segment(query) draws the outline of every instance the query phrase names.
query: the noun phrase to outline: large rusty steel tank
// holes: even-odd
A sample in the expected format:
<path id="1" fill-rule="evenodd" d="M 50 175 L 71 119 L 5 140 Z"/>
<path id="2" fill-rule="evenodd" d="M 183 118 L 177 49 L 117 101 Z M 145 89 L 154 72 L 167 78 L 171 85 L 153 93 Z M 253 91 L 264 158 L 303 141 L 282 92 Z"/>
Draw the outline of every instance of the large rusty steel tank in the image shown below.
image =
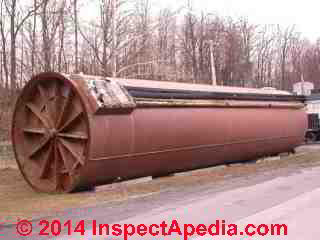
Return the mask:
<path id="1" fill-rule="evenodd" d="M 55 73 L 43 73 L 33 77 L 25 86 L 16 103 L 12 126 L 12 138 L 16 159 L 20 170 L 26 180 L 35 190 L 45 192 L 68 192 L 121 180 L 145 176 L 161 176 L 173 173 L 226 163 L 239 162 L 290 151 L 303 142 L 308 120 L 301 99 L 287 92 L 269 89 L 256 89 L 225 87 L 157 81 L 118 79 L 84 75 L 70 75 Z"/>

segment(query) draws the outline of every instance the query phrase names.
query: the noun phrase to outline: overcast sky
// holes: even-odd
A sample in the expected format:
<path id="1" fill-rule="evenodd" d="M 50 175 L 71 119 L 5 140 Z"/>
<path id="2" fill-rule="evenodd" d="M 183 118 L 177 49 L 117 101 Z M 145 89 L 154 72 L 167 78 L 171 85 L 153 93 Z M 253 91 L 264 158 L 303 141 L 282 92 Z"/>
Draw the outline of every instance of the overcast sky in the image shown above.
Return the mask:
<path id="1" fill-rule="evenodd" d="M 213 12 L 219 15 L 235 17 L 246 16 L 250 22 L 260 24 L 279 24 L 285 26 L 296 24 L 297 30 L 301 32 L 303 36 L 308 38 L 313 41 L 320 37 L 320 0 L 194 0 L 193 3 L 195 10 L 199 11 L 203 10 L 207 12 Z M 151 0 L 153 8 L 171 7 L 176 9 L 180 6 L 186 5 L 187 0 Z"/>

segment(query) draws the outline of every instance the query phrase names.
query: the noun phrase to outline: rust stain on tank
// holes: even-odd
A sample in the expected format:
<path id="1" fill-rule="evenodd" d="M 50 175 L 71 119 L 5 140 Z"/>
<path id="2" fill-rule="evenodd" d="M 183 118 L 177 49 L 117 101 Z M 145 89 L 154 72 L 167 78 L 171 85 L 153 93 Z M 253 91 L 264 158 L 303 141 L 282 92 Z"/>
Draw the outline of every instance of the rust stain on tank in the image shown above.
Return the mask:
<path id="1" fill-rule="evenodd" d="M 290 151 L 303 142 L 307 121 L 304 105 L 299 98 L 283 91 L 251 89 L 161 82 L 142 80 L 114 79 L 83 75 L 65 75 L 57 73 L 42 73 L 32 78 L 24 88 L 16 104 L 12 124 L 12 138 L 17 163 L 26 181 L 36 190 L 46 192 L 70 192 L 78 189 L 112 182 L 118 179 L 127 179 L 145 176 L 156 176 L 226 163 L 244 161 L 264 156 Z"/>

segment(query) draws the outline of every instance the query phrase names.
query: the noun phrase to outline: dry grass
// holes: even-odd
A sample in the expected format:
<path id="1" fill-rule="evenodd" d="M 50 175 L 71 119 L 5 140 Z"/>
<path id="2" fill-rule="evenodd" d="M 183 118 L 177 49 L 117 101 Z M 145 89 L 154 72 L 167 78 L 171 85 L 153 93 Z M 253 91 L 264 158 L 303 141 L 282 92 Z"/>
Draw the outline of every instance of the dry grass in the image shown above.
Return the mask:
<path id="1" fill-rule="evenodd" d="M 186 188 L 207 184 L 217 183 L 224 180 L 227 177 L 250 176 L 256 174 L 261 174 L 267 171 L 277 170 L 281 169 L 285 170 L 290 167 L 298 168 L 302 168 L 320 165 L 320 150 L 312 151 L 306 154 L 298 154 L 272 161 L 262 161 L 252 164 L 237 164 L 229 166 L 199 170 L 195 171 L 157 179 L 152 181 L 136 183 L 125 182 L 108 185 L 98 188 L 96 192 L 89 192 L 70 194 L 53 195 L 34 192 L 27 184 L 22 177 L 18 170 L 12 169 L 6 169 L 0 170 L 0 222 L 15 222 L 19 218 L 27 218 L 29 219 L 53 215 L 58 212 L 70 208 L 76 208 L 86 206 L 93 206 L 105 202 L 124 201 L 130 198 L 153 194 L 171 189 L 182 190 Z"/>

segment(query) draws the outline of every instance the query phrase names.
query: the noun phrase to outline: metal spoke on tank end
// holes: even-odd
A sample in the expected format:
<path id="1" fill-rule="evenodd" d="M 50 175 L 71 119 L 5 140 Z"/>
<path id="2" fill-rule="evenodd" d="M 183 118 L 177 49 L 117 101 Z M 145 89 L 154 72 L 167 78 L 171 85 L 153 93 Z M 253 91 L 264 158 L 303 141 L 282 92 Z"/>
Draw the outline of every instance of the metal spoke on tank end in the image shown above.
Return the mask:
<path id="1" fill-rule="evenodd" d="M 59 94 L 59 90 L 60 84 L 59 83 L 55 81 L 53 87 L 53 96 L 51 97 L 55 98 L 59 96 L 59 95 L 58 92 Z"/>
<path id="2" fill-rule="evenodd" d="M 46 134 L 46 130 L 45 129 L 37 128 L 24 128 L 23 131 L 24 133 L 29 134 L 33 134 L 44 135 Z"/>
<path id="3" fill-rule="evenodd" d="M 45 145 L 49 143 L 50 139 L 51 138 L 47 135 L 45 136 L 41 139 L 40 143 L 35 146 L 32 150 L 29 155 L 29 158 L 31 158 L 39 152 L 39 151 L 43 149 Z"/>
<path id="4" fill-rule="evenodd" d="M 43 104 L 44 107 L 49 100 L 49 98 L 47 94 L 42 85 L 39 84 L 37 87 L 38 91 L 39 91 Z"/>
<path id="5" fill-rule="evenodd" d="M 75 159 L 78 162 L 82 165 L 86 164 L 85 163 L 83 158 L 80 154 L 73 150 L 73 147 L 71 146 L 70 145 L 67 141 L 61 138 L 59 139 L 61 143 L 65 148 L 67 150 L 68 150 Z"/>
<path id="6" fill-rule="evenodd" d="M 72 175 L 74 171 L 78 166 L 80 163 L 79 162 L 75 162 L 72 167 L 71 170 L 70 174 L 71 172 L 71 176 Z"/>
<path id="7" fill-rule="evenodd" d="M 49 128 L 50 127 L 48 123 L 48 121 L 41 113 L 37 106 L 29 102 L 25 106 L 39 119 L 46 128 Z"/>
<path id="8" fill-rule="evenodd" d="M 69 166 L 73 164 L 73 162 L 69 163 L 68 161 L 69 161 L 65 155 L 61 145 L 62 144 L 57 143 L 57 148 L 60 156 L 64 164 L 65 169 L 64 170 L 62 173 L 69 173 L 67 174 L 72 175 L 71 173 L 72 169 L 71 170 Z"/>
<path id="9" fill-rule="evenodd" d="M 53 146 L 51 145 L 50 144 L 49 150 L 48 150 L 43 163 L 42 163 L 40 171 L 40 179 L 45 179 L 47 176 L 47 171 L 49 170 L 50 164 L 50 160 L 52 156 L 52 150 Z"/>
<path id="10" fill-rule="evenodd" d="M 88 138 L 88 137 L 85 133 L 81 132 L 76 132 L 74 133 L 59 133 L 58 136 L 60 137 L 74 139 L 83 140 L 87 140 Z"/>
<path id="11" fill-rule="evenodd" d="M 57 122 L 56 127 L 57 129 L 60 128 L 62 123 L 62 119 L 63 119 L 66 113 L 66 110 L 71 102 L 72 98 L 70 90 L 67 95 L 67 96 L 64 97 L 66 98 L 64 102 L 59 116 Z"/>
<path id="12" fill-rule="evenodd" d="M 43 104 L 42 108 L 46 107 L 48 116 L 48 120 L 52 125 L 52 123 L 51 119 L 53 115 L 52 114 L 53 112 L 50 106 L 51 105 L 47 103 L 49 102 L 49 97 L 46 91 L 42 85 L 40 83 L 37 87 L 38 90 L 40 94 Z"/>
<path id="13" fill-rule="evenodd" d="M 48 92 L 48 100 L 51 100 L 57 97 L 58 95 L 58 83 L 55 81 L 50 81 L 50 86 Z"/>
<path id="14" fill-rule="evenodd" d="M 47 102 L 48 100 L 47 94 L 46 93 L 42 86 L 43 85 L 38 84 L 40 85 L 37 85 L 37 87 L 43 101 L 43 102 Z"/>
<path id="15" fill-rule="evenodd" d="M 53 144 L 53 150 L 54 148 L 53 153 L 54 164 L 55 182 L 55 191 L 58 191 L 59 183 L 59 176 L 60 174 L 58 168 L 58 163 L 57 152 L 56 143 Z"/>
<path id="16" fill-rule="evenodd" d="M 59 129 L 59 131 L 63 131 L 64 130 L 69 126 L 81 116 L 83 112 L 81 111 L 77 111 L 76 113 L 72 115 L 70 119 Z"/>
<path id="17" fill-rule="evenodd" d="M 61 161 L 59 161 L 58 146 L 57 142 L 55 141 L 53 148 L 54 148 L 53 154 L 54 156 L 54 160 L 55 178 L 55 191 L 58 192 L 63 192 L 64 189 L 61 180 L 62 174 L 60 166 L 61 166 Z"/>
<path id="18" fill-rule="evenodd" d="M 56 124 L 59 116 L 60 110 L 61 112 L 61 106 L 59 106 L 59 100 L 61 97 L 59 93 L 60 91 L 60 84 L 56 83 L 58 82 L 53 82 L 51 88 L 52 90 L 49 103 L 48 105 L 52 107 L 51 118 L 52 124 L 53 122 L 53 127 L 56 128 Z"/>

